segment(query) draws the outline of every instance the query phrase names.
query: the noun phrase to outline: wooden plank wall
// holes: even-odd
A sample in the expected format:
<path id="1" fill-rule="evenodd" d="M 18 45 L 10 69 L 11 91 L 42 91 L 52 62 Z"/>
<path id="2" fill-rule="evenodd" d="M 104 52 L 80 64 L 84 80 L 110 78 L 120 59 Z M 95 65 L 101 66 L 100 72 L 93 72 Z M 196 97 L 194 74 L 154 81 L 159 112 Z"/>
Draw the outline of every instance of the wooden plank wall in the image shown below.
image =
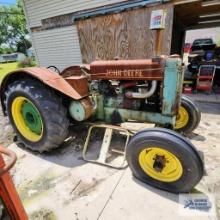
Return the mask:
<path id="1" fill-rule="evenodd" d="M 82 58 L 84 63 L 89 63 L 97 59 L 113 59 L 117 57 L 128 59 L 150 58 L 154 56 L 155 36 L 155 31 L 149 30 L 151 12 L 152 10 L 163 9 L 167 11 L 166 22 L 166 26 L 163 32 L 163 39 L 162 54 L 166 55 L 170 54 L 171 43 L 173 22 L 173 4 L 165 4 L 146 8 L 137 9 L 116 14 L 106 15 L 78 21 L 77 24 Z"/>

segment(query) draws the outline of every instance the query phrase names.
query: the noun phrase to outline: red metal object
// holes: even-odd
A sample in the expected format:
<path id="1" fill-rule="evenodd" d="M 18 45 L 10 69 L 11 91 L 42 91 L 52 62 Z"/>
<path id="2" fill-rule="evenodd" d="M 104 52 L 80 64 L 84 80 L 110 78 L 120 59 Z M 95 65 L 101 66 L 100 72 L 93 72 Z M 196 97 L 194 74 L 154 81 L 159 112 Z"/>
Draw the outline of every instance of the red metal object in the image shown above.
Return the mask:
<path id="1" fill-rule="evenodd" d="M 82 69 L 83 69 L 87 72 L 89 73 L 90 69 L 90 65 L 88 64 L 84 64 L 80 66 L 79 65 L 77 66 L 70 66 L 64 69 L 60 74 L 61 76 L 65 78 L 65 77 L 72 76 L 81 76 L 82 74 Z"/>
<path id="2" fill-rule="evenodd" d="M 214 65 L 201 65 L 199 69 L 199 72 L 197 77 L 196 90 L 201 90 L 209 92 L 213 91 L 212 90 L 213 82 L 215 74 L 216 66 Z"/>
<path id="3" fill-rule="evenodd" d="M 186 94 L 191 94 L 192 92 L 192 87 L 184 87 L 184 91 L 182 91 Z"/>
<path id="4" fill-rule="evenodd" d="M 126 89 L 129 88 L 134 87 L 138 84 L 137 83 L 136 81 L 130 81 L 125 83 L 124 83 L 120 86 L 122 86 L 122 88 Z"/>
<path id="5" fill-rule="evenodd" d="M 79 82 L 79 76 L 73 76 L 70 78 L 68 83 L 68 79 L 64 79 L 63 77 L 52 71 L 48 69 L 40 67 L 33 67 L 31 68 L 26 68 L 17 70 L 7 75 L 3 80 L 1 84 L 0 93 L 0 94 L 4 94 L 8 84 L 15 80 L 19 80 L 25 76 L 31 76 L 41 81 L 45 84 L 54 89 L 76 100 L 78 100 L 88 96 L 88 87 L 87 82 L 82 76 L 80 83 Z M 1 96 L 1 100 L 2 108 L 5 114 L 4 96 Z M 76 89 L 73 87 L 77 87 Z"/>
<path id="6" fill-rule="evenodd" d="M 190 43 L 185 43 L 184 48 L 184 53 L 190 53 L 191 52 L 191 48 L 192 44 Z"/>
<path id="7" fill-rule="evenodd" d="M 206 79 L 206 81 L 202 81 L 200 80 L 196 87 L 197 90 L 201 90 L 210 92 L 212 89 L 212 84 L 210 82 L 211 80 Z"/>
<path id="8" fill-rule="evenodd" d="M 10 160 L 6 165 L 1 154 L 0 155 L 0 195 L 2 202 L 3 202 L 8 214 L 12 220 L 28 220 L 28 217 L 25 211 L 21 201 L 15 187 L 11 178 L 8 171 L 14 165 L 16 161 L 16 157 L 15 153 L 7 149 L 0 146 L 0 153 L 6 154 L 6 155 L 10 157 Z"/>
<path id="9" fill-rule="evenodd" d="M 40 67 L 33 67 L 31 68 L 26 68 L 17 70 L 12 72 L 4 78 L 4 79 L 1 85 L 1 92 L 5 93 L 4 92 L 3 89 L 4 91 L 5 86 L 7 86 L 7 82 L 11 80 L 10 79 L 18 77 L 18 78 L 25 75 L 29 75 L 42 81 L 47 85 L 77 100 L 82 98 L 88 95 L 89 94 L 85 94 L 81 95 L 62 77 L 56 73 L 48 69 Z M 78 80 L 78 76 L 76 76 L 76 80 Z M 72 76 L 72 78 L 73 80 L 74 76 Z"/>
<path id="10" fill-rule="evenodd" d="M 125 60 L 103 61 L 96 61 L 91 63 L 90 66 L 91 79 L 95 80 L 96 79 L 107 79 L 128 80 L 163 80 L 164 76 L 164 73 L 165 63 L 164 59 L 160 58 L 161 59 L 152 59 L 140 60 L 142 59 L 136 60 Z"/>

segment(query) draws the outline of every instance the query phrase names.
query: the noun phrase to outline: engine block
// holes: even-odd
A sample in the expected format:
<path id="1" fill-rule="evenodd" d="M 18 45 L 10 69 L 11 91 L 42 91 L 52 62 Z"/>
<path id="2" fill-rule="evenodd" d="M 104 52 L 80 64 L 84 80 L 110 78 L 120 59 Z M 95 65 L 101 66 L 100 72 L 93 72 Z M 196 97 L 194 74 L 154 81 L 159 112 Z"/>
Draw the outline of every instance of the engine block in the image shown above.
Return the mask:
<path id="1" fill-rule="evenodd" d="M 125 121 L 130 119 L 145 122 L 155 123 L 172 127 L 175 125 L 176 117 L 180 104 L 180 98 L 182 91 L 183 72 L 181 59 L 176 57 L 171 57 L 167 58 L 161 58 L 145 60 L 125 60 L 103 61 L 96 61 L 90 64 L 90 66 L 80 66 L 81 70 L 90 81 L 90 87 L 89 96 L 79 101 L 72 102 L 70 109 L 70 113 L 75 120 L 81 121 L 86 120 L 90 117 L 111 123 L 113 124 L 113 121 L 117 123 Z M 84 105 L 82 100 L 87 99 L 88 104 L 88 97 L 90 100 L 89 105 Z M 72 77 L 66 77 L 67 80 Z M 67 68 L 70 72 L 71 68 Z"/>

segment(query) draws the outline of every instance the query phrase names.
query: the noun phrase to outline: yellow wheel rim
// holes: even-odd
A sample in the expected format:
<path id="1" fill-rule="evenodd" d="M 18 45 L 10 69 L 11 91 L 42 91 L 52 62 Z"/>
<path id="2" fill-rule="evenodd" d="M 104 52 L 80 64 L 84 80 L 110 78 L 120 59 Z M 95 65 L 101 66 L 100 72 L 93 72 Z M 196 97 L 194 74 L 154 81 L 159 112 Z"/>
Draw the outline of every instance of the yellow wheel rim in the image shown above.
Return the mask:
<path id="1" fill-rule="evenodd" d="M 186 109 L 182 106 L 180 106 L 176 121 L 175 128 L 175 129 L 179 129 L 185 127 L 188 123 L 189 119 L 189 115 Z"/>
<path id="2" fill-rule="evenodd" d="M 139 163 L 142 169 L 146 174 L 154 179 L 164 182 L 171 182 L 176 181 L 181 177 L 183 173 L 183 169 L 180 161 L 175 155 L 168 151 L 164 149 L 157 147 L 150 147 L 152 148 L 147 148 L 141 151 L 139 155 Z"/>
<path id="3" fill-rule="evenodd" d="M 16 97 L 13 101 L 12 103 L 11 110 L 13 120 L 16 127 L 22 136 L 25 138 L 29 141 L 33 142 L 37 142 L 42 138 L 43 134 L 43 124 L 41 116 L 39 112 L 36 107 L 31 101 L 24 97 Z M 28 108 L 24 106 L 28 104 Z M 27 117 L 24 116 L 26 115 Z"/>

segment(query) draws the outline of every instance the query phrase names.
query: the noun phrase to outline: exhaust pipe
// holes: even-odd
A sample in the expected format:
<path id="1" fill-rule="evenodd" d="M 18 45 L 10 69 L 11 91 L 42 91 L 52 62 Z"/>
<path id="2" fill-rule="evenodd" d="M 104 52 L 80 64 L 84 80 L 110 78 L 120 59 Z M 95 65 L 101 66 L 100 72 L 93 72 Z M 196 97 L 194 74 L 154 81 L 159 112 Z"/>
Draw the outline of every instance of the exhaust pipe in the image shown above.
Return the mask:
<path id="1" fill-rule="evenodd" d="M 155 79 L 153 82 L 152 80 L 152 84 L 150 90 L 146 92 L 140 93 L 142 92 L 129 92 L 125 93 L 125 96 L 128 98 L 144 99 L 148 98 L 152 96 L 156 90 L 157 86 L 157 82 Z"/>

